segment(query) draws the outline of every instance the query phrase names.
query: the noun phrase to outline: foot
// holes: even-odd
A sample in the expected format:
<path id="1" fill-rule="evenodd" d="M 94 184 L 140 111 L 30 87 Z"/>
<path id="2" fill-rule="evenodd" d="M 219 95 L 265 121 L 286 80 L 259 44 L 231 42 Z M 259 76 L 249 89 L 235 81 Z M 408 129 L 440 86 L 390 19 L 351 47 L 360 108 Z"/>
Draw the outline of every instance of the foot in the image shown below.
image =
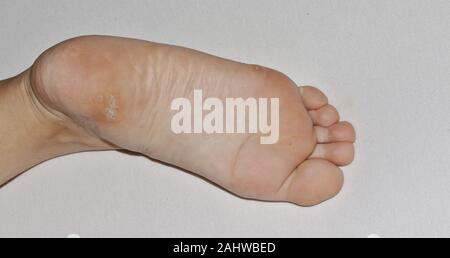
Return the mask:
<path id="1" fill-rule="evenodd" d="M 298 87 L 286 76 L 276 71 L 259 66 L 242 64 L 183 48 L 152 43 L 137 40 L 109 37 L 91 36 L 73 39 L 60 44 L 45 52 L 36 62 L 31 70 L 30 79 L 34 94 L 53 120 L 58 119 L 77 140 L 92 149 L 128 149 L 193 172 L 244 198 L 272 201 L 284 201 L 306 206 L 318 204 L 335 196 L 342 189 L 343 175 L 339 167 L 351 164 L 354 154 L 355 132 L 351 124 L 339 121 L 339 115 L 335 108 L 329 104 L 325 95 L 314 87 Z M 171 121 L 176 112 L 171 109 L 172 100 L 182 97 L 193 100 L 194 90 L 203 90 L 204 98 L 212 97 L 224 100 L 228 98 L 279 98 L 280 129 L 278 142 L 271 145 L 261 145 L 259 134 L 175 134 L 171 129 Z"/>

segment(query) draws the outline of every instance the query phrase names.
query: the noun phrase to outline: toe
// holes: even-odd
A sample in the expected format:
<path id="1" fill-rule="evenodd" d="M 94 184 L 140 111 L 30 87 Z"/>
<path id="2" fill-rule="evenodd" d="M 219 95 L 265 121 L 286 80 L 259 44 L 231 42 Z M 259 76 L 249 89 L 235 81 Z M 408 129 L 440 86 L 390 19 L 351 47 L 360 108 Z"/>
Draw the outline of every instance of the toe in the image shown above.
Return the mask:
<path id="1" fill-rule="evenodd" d="M 344 180 L 343 172 L 337 167 L 328 161 L 319 159 L 311 159 L 313 160 L 308 160 L 302 163 L 292 175 L 289 184 L 288 197 L 288 201 L 303 206 L 311 206 L 316 205 L 332 198 L 338 194 L 342 188 Z"/>
<path id="2" fill-rule="evenodd" d="M 310 86 L 302 86 L 304 87 L 300 87 L 300 92 L 302 96 L 305 107 L 309 110 L 314 110 L 323 107 L 328 104 L 328 99 L 325 94 L 318 89 Z"/>
<path id="3" fill-rule="evenodd" d="M 356 135 L 354 127 L 350 123 L 346 122 L 341 122 L 329 127 L 325 127 L 315 126 L 315 130 L 317 138 L 318 143 L 324 143 L 343 142 L 347 142 L 354 143 L 356 139 Z"/>
<path id="4" fill-rule="evenodd" d="M 314 158 L 325 159 L 339 166 L 345 166 L 351 164 L 354 159 L 355 152 L 354 150 L 354 146 L 352 143 L 344 142 L 336 142 L 338 143 L 322 144 L 317 144 L 316 148 L 310 158 Z"/>
<path id="5" fill-rule="evenodd" d="M 309 111 L 309 114 L 313 121 L 315 126 L 316 125 L 321 126 L 328 127 L 337 123 L 340 119 L 339 114 L 337 110 L 334 106 L 330 105 L 327 105 L 317 110 L 315 110 Z"/>

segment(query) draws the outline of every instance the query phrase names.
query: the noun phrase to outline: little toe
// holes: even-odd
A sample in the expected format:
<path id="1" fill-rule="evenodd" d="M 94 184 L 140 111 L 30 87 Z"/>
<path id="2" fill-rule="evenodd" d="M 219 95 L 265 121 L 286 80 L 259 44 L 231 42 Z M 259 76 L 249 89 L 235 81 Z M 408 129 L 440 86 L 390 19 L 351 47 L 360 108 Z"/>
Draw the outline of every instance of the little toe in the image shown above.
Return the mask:
<path id="1" fill-rule="evenodd" d="M 318 89 L 314 87 L 308 86 L 303 86 L 299 88 L 303 99 L 303 102 L 305 106 L 308 110 L 314 110 L 323 107 L 328 104 L 328 99 L 324 93 Z"/>
<path id="2" fill-rule="evenodd" d="M 314 158 L 325 159 L 333 163 L 338 166 L 347 166 L 353 162 L 355 153 L 354 146 L 352 143 L 344 142 L 335 142 L 337 143 L 321 144 L 317 144 L 316 148 L 310 158 Z"/>
<path id="3" fill-rule="evenodd" d="M 310 116 L 313 121 L 314 125 L 328 127 L 337 123 L 340 119 L 339 113 L 335 107 L 331 105 L 327 105 L 317 110 L 312 110 L 308 112 Z"/>
<path id="4" fill-rule="evenodd" d="M 311 159 L 302 163 L 291 176 L 289 183 L 288 181 L 289 186 L 288 195 L 288 201 L 302 206 L 311 206 L 319 204 L 334 197 L 339 193 L 343 186 L 344 178 L 342 171 L 336 166 L 326 160 L 316 159 Z"/>
<path id="5" fill-rule="evenodd" d="M 315 126 L 315 130 L 317 138 L 317 142 L 320 143 L 347 142 L 354 143 L 356 139 L 356 133 L 354 127 L 350 123 L 346 122 L 341 122 L 329 127 L 325 127 Z"/>

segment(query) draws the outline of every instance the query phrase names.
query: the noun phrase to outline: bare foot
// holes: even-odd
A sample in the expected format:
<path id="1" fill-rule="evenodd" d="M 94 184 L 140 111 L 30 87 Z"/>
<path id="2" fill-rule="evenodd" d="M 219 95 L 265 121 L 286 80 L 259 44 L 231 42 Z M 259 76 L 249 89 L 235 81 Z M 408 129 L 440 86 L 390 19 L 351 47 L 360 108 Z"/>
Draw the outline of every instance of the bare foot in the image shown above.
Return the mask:
<path id="1" fill-rule="evenodd" d="M 354 156 L 355 132 L 351 124 L 339 121 L 339 115 L 335 108 L 329 104 L 325 95 L 314 87 L 298 87 L 286 76 L 276 71 L 263 67 L 238 63 L 188 49 L 136 40 L 110 37 L 90 36 L 73 39 L 62 43 L 45 52 L 36 62 L 30 72 L 30 84 L 38 101 L 52 121 L 64 126 L 65 133 L 70 136 L 70 142 L 84 147 L 79 150 L 98 149 L 126 149 L 141 153 L 147 156 L 191 171 L 242 197 L 270 201 L 285 201 L 307 206 L 318 204 L 335 196 L 342 189 L 343 175 L 339 167 L 350 164 Z M 202 90 L 205 98 L 212 97 L 225 101 L 226 98 L 278 98 L 280 119 L 279 141 L 271 145 L 261 145 L 260 140 L 261 134 L 175 134 L 171 129 L 171 121 L 176 112 L 170 108 L 174 99 L 182 97 L 194 101 L 194 90 Z"/>

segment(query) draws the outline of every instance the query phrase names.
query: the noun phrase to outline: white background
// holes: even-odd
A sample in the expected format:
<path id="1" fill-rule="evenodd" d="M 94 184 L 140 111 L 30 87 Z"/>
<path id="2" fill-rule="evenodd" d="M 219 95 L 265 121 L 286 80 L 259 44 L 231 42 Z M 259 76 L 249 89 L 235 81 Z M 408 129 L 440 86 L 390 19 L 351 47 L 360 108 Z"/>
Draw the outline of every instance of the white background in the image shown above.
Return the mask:
<path id="1" fill-rule="evenodd" d="M 300 84 L 310 84 L 320 86 L 341 111 L 343 118 L 352 121 L 358 130 L 357 159 L 353 165 L 345 169 L 346 185 L 338 198 L 314 208 L 301 208 L 293 205 L 246 201 L 231 195 L 199 179 L 140 157 L 115 152 L 87 153 L 55 159 L 31 170 L 0 190 L 0 237 L 65 237 L 70 234 L 78 234 L 82 237 L 336 237 L 366 237 L 373 233 L 383 237 L 450 236 L 450 114 L 450 0 L 428 0 L 341 0 L 337 1 L 313 0 L 225 0 L 132 1 L 2 0 L 0 6 L 0 78 L 10 77 L 26 69 L 43 50 L 65 39 L 82 34 L 101 34 L 125 36 L 186 46 L 241 61 L 269 66 L 283 71 Z"/>

